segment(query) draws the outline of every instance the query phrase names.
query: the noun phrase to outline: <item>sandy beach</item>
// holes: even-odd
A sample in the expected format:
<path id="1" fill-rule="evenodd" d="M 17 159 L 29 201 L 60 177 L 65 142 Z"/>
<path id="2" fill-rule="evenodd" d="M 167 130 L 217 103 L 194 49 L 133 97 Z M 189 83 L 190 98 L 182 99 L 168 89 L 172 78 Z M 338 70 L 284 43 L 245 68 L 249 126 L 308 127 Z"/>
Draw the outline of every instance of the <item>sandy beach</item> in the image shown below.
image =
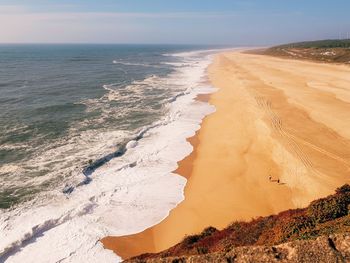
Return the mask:
<path id="1" fill-rule="evenodd" d="M 106 237 L 102 241 L 106 249 L 111 249 L 125 259 L 139 254 L 164 250 L 182 240 L 184 236 L 197 233 L 210 226 L 222 229 L 235 220 L 249 220 L 254 217 L 270 215 L 287 209 L 305 206 L 314 199 L 331 194 L 335 188 L 350 181 L 350 67 L 342 65 L 334 65 L 292 60 L 237 52 L 228 52 L 217 55 L 208 70 L 208 74 L 211 84 L 220 90 L 210 96 L 209 103 L 216 107 L 216 112 L 204 118 L 200 131 L 189 140 L 196 149 L 180 163 L 177 172 L 188 179 L 185 189 L 185 200 L 172 210 L 167 218 L 160 223 L 138 234 L 121 237 Z"/>

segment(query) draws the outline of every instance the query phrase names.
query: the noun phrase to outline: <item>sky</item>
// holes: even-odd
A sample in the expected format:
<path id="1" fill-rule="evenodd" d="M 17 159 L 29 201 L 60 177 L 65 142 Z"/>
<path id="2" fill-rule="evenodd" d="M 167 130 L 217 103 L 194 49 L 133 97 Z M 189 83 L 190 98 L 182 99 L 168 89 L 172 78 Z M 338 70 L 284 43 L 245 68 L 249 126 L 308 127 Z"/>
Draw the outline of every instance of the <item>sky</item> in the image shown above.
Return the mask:
<path id="1" fill-rule="evenodd" d="M 344 0 L 100 0 L 96 1 L 84 0 L 0 0 L 0 43 L 132 43 L 155 44 L 161 43 L 176 44 L 201 44 L 251 46 L 261 46 L 306 40 L 345 38 L 350 30 L 350 0 Z"/>

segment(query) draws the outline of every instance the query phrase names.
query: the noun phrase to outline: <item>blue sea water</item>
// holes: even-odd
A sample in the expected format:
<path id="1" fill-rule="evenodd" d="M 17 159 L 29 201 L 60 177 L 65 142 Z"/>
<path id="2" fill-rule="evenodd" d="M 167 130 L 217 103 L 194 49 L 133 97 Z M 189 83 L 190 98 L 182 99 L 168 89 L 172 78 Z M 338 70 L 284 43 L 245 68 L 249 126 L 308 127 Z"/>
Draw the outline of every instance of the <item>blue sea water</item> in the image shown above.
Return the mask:
<path id="1" fill-rule="evenodd" d="M 158 45 L 0 45 L 0 208 L 8 208 L 18 203 L 32 198 L 36 193 L 62 187 L 65 181 L 70 181 L 75 175 L 104 157 L 114 153 L 141 130 L 166 114 L 166 104 L 177 94 L 187 88 L 165 80 L 185 61 L 181 58 L 168 54 L 208 48 L 206 47 Z"/>

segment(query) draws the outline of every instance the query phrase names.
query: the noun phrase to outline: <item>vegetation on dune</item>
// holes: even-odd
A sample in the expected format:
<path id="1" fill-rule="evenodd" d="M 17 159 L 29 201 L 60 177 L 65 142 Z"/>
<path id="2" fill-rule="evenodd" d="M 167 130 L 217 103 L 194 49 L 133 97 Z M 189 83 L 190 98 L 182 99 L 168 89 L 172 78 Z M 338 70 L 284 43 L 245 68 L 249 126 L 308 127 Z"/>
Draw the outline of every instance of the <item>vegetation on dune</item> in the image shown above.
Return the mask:
<path id="1" fill-rule="evenodd" d="M 350 48 L 350 39 L 339 40 L 335 40 L 329 39 L 331 40 L 326 40 L 312 41 L 293 43 L 281 45 L 272 48 L 278 49 L 276 48 L 323 48 L 321 49 L 328 48 Z"/>
<path id="2" fill-rule="evenodd" d="M 348 214 L 348 206 L 350 203 L 350 185 L 344 185 L 336 190 L 336 195 L 330 196 L 330 197 L 317 200 L 311 203 L 307 210 L 309 217 L 313 218 L 316 222 L 321 223 L 325 222 L 344 216 Z"/>
<path id="3" fill-rule="evenodd" d="M 258 51 L 254 52 L 256 53 L 281 57 L 286 57 L 296 59 L 302 59 L 318 61 L 326 62 L 331 63 L 341 63 L 350 64 L 350 40 L 321 40 L 319 41 L 315 41 L 295 43 L 281 45 L 269 48 L 265 50 Z"/>
<path id="4" fill-rule="evenodd" d="M 350 217 L 349 213 L 350 205 L 350 185 L 344 185 L 336 190 L 335 194 L 312 202 L 308 207 L 301 209 L 288 210 L 272 216 L 255 218 L 249 222 L 234 222 L 226 228 L 220 231 L 212 227 L 208 227 L 199 234 L 185 237 L 183 241 L 167 250 L 157 254 L 146 254 L 135 258 L 139 259 L 145 259 L 162 257 L 179 256 L 200 255 L 222 251 L 228 251 L 235 247 L 258 245 L 275 245 L 291 241 L 305 239 L 312 239 L 322 235 L 326 235 L 346 232 L 350 231 Z"/>

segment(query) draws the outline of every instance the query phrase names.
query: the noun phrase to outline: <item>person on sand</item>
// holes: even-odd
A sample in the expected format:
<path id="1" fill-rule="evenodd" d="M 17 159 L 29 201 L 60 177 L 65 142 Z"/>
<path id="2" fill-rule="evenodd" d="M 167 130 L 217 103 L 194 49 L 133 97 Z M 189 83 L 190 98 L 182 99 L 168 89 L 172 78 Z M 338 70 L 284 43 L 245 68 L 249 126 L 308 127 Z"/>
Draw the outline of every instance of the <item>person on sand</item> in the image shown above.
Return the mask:
<path id="1" fill-rule="evenodd" d="M 272 176 L 270 174 L 269 176 L 269 181 L 273 180 L 272 179 Z"/>
<path id="2" fill-rule="evenodd" d="M 278 185 L 280 183 L 280 179 L 278 179 L 277 181 Z"/>

